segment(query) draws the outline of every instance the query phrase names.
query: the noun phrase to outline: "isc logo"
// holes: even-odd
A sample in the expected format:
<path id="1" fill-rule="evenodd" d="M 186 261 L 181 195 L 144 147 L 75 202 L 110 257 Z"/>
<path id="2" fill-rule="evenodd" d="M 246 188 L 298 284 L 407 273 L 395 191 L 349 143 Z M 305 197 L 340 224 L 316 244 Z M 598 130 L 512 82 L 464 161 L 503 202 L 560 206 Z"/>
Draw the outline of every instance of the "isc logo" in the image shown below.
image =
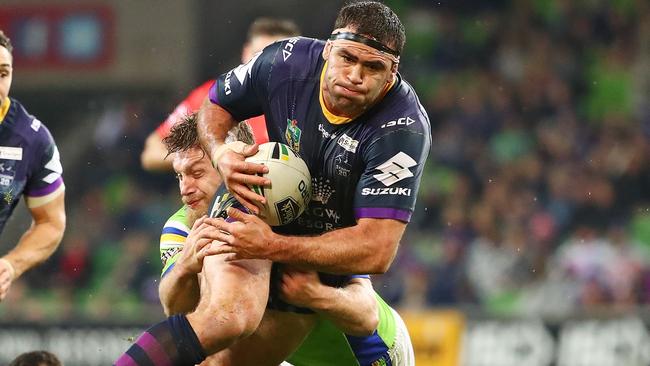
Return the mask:
<path id="1" fill-rule="evenodd" d="M 297 42 L 299 40 L 298 36 L 293 38 L 289 39 L 285 44 L 282 50 L 283 56 L 283 60 L 286 62 L 291 55 L 292 55 L 293 47 Z"/>
<path id="2" fill-rule="evenodd" d="M 414 123 L 415 121 L 409 117 L 403 117 L 396 120 L 391 121 L 381 125 L 381 128 L 392 127 L 398 125 L 404 125 L 409 126 L 409 125 Z"/>

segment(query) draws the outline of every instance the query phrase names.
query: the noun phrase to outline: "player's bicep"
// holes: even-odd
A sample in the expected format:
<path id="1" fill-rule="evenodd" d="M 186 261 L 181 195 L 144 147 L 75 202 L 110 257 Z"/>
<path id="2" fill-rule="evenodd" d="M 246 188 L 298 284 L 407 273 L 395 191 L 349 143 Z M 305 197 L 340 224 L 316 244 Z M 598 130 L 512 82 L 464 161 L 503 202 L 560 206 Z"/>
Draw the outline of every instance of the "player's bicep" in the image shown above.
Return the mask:
<path id="1" fill-rule="evenodd" d="M 64 197 L 64 191 L 57 195 L 51 200 L 43 204 L 36 207 L 29 207 L 30 214 L 35 224 L 47 223 L 53 226 L 62 234 L 65 227 L 66 219 Z"/>
<path id="2" fill-rule="evenodd" d="M 38 153 L 39 155 L 38 160 L 32 165 L 31 172 L 24 190 L 24 194 L 26 198 L 26 203 L 29 208 L 39 207 L 52 201 L 56 198 L 62 195 L 65 188 L 62 177 L 63 169 L 60 158 L 59 151 L 47 129 L 40 132 L 45 140 L 41 146 L 42 151 Z"/>
<path id="3" fill-rule="evenodd" d="M 405 222 L 409 221 L 414 208 L 424 166 L 430 148 L 429 136 L 412 130 L 395 130 L 375 140 L 365 151 L 366 161 L 366 168 L 361 177 L 356 190 L 354 203 L 356 218 L 377 218 L 394 219 Z"/>

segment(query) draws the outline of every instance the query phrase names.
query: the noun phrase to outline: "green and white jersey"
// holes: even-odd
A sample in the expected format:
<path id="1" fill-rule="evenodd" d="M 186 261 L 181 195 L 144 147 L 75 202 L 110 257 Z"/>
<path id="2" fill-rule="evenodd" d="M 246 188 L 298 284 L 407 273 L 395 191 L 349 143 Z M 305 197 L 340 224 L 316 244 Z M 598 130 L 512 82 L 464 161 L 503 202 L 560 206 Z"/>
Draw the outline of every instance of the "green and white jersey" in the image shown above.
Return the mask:
<path id="1" fill-rule="evenodd" d="M 324 366 L 328 365 L 347 366 L 392 366 L 395 358 L 392 354 L 398 341 L 397 330 L 396 313 L 384 301 L 380 296 L 376 294 L 379 313 L 379 319 L 378 328 L 371 336 L 359 337 L 344 334 L 330 321 L 323 317 L 319 317 L 318 323 L 299 348 L 286 360 L 295 366 Z"/>
<path id="2" fill-rule="evenodd" d="M 167 220 L 162 230 L 160 241 L 160 255 L 163 266 L 161 277 L 165 275 L 174 265 L 184 245 L 186 239 L 190 231 L 190 227 L 188 221 L 186 213 L 186 206 L 183 206 Z"/>

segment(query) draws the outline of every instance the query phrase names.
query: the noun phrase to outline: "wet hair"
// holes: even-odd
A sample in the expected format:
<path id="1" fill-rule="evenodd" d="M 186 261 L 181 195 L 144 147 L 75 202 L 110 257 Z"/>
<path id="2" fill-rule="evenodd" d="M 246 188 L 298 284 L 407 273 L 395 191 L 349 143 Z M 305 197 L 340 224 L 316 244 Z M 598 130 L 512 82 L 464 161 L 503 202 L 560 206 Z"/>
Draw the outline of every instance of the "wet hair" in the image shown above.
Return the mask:
<path id="1" fill-rule="evenodd" d="M 255 19 L 248 29 L 247 40 L 249 42 L 254 38 L 258 36 L 275 36 L 288 37 L 286 38 L 297 36 L 300 34 L 300 29 L 293 21 L 286 19 L 280 19 L 265 17 L 261 17 L 256 19 Z"/>
<path id="2" fill-rule="evenodd" d="M 348 27 L 354 29 L 355 33 L 371 37 L 392 49 L 401 55 L 405 42 L 405 30 L 398 16 L 387 6 L 379 2 L 373 1 L 360 1 L 347 3 L 340 11 L 335 22 L 335 29 Z"/>
<path id="3" fill-rule="evenodd" d="M 0 30 L 0 46 L 4 47 L 11 53 L 13 49 L 13 47 L 11 43 L 10 38 L 6 36 L 2 30 Z"/>
<path id="4" fill-rule="evenodd" d="M 162 140 L 168 151 L 168 155 L 176 152 L 180 152 L 188 150 L 192 148 L 201 148 L 197 126 L 197 113 L 193 113 L 185 116 L 172 127 L 169 135 Z M 247 144 L 253 144 L 254 140 L 252 131 L 249 125 L 245 122 L 240 122 L 228 132 L 228 136 L 233 140 L 241 141 Z"/>
<path id="5" fill-rule="evenodd" d="M 62 366 L 61 361 L 53 354 L 47 351 L 33 351 L 31 352 L 23 353 L 13 360 L 8 366 Z"/>

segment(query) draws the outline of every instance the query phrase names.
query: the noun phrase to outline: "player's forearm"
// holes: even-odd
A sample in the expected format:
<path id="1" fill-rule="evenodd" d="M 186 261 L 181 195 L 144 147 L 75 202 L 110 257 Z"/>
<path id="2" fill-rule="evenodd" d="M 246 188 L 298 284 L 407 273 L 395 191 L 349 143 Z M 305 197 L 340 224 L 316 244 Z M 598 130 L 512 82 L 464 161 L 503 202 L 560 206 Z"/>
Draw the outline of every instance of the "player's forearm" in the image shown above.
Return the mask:
<path id="1" fill-rule="evenodd" d="M 197 274 L 186 271 L 180 266 L 175 266 L 168 274 L 161 278 L 159 289 L 159 297 L 164 310 L 165 314 L 169 316 L 175 314 L 191 312 L 197 305 L 200 297 L 200 288 Z"/>
<path id="2" fill-rule="evenodd" d="M 327 286 L 323 286 L 321 295 L 315 300 L 311 308 L 331 321 L 342 331 L 347 334 L 355 336 L 367 336 L 372 334 L 376 330 L 378 323 L 378 312 L 376 300 L 374 296 L 374 291 L 368 291 L 359 284 L 350 284 L 343 288 L 336 288 Z"/>
<path id="3" fill-rule="evenodd" d="M 11 263 L 15 271 L 15 277 L 18 277 L 28 270 L 45 261 L 56 250 L 62 238 L 65 227 L 65 219 L 61 222 L 55 222 L 51 221 L 35 223 L 25 232 L 14 249 L 9 252 L 4 258 Z"/>
<path id="4" fill-rule="evenodd" d="M 197 126 L 200 141 L 202 146 L 209 152 L 211 157 L 213 156 L 219 146 L 223 144 L 229 130 L 237 123 L 227 111 L 218 105 L 214 104 L 206 97 L 198 113 Z"/>
<path id="5" fill-rule="evenodd" d="M 273 261 L 287 263 L 306 270 L 314 270 L 322 272 L 337 274 L 367 274 L 384 273 L 393 257 L 386 252 L 387 247 L 393 244 L 385 244 L 378 238 L 365 237 L 356 233 L 351 227 L 315 237 L 280 237 L 277 247 L 281 248 L 277 257 L 272 258 Z"/>
<path id="6" fill-rule="evenodd" d="M 385 220 L 365 219 L 367 220 L 351 227 L 331 231 L 315 237 L 306 237 L 275 235 L 271 245 L 274 251 L 269 259 L 278 262 L 287 263 L 306 270 L 313 270 L 336 274 L 378 274 L 386 272 L 392 262 L 397 250 L 398 244 L 406 224 L 391 220 Z"/>

